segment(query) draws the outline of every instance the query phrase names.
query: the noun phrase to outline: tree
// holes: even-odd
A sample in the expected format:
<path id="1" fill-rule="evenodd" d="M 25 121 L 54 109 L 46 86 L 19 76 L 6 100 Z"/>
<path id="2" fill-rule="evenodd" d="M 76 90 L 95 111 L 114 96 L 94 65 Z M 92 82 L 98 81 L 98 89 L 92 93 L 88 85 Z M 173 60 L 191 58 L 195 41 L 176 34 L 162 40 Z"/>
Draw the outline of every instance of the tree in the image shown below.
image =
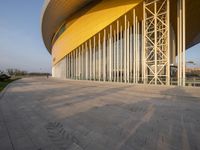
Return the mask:
<path id="1" fill-rule="evenodd" d="M 12 76 L 15 75 L 14 71 L 15 73 L 15 69 L 8 69 L 6 70 L 8 74 Z"/>
<path id="2" fill-rule="evenodd" d="M 4 73 L 4 71 L 0 70 L 0 75 Z"/>
<path id="3" fill-rule="evenodd" d="M 25 71 L 17 69 L 7 69 L 8 74 L 12 76 L 14 75 L 17 76 L 21 76 L 29 74 L 26 72 L 28 71 Z"/>

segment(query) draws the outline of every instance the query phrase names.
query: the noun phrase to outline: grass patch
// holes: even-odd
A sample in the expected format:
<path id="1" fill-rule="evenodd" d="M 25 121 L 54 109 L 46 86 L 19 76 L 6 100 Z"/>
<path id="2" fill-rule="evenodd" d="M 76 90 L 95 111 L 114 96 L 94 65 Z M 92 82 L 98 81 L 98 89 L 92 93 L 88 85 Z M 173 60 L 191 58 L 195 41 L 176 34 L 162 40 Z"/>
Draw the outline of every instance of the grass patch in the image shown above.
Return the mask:
<path id="1" fill-rule="evenodd" d="M 0 92 L 10 83 L 16 80 L 21 79 L 19 78 L 13 78 L 15 79 L 10 79 L 2 81 L 0 81 Z"/>

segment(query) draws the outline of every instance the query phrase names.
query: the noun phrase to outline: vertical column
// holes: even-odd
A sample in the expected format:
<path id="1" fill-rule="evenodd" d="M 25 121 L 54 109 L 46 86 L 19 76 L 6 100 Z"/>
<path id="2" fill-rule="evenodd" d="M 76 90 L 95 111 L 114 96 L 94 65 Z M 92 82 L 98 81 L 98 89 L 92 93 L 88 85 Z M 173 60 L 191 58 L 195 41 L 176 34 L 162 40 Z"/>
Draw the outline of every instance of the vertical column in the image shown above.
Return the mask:
<path id="1" fill-rule="evenodd" d="M 75 77 L 75 55 L 74 51 L 72 51 L 73 63 L 73 80 Z"/>
<path id="2" fill-rule="evenodd" d="M 72 51 L 73 63 L 73 79 L 75 79 L 75 55 L 74 51 Z"/>
<path id="3" fill-rule="evenodd" d="M 79 48 L 79 79 L 82 80 L 82 62 L 81 57 L 82 59 L 82 54 L 81 45 Z"/>
<path id="4" fill-rule="evenodd" d="M 121 24 L 120 29 L 120 81 L 123 82 L 123 28 Z"/>
<path id="5" fill-rule="evenodd" d="M 109 80 L 112 81 L 112 47 L 113 49 L 112 44 L 112 25 L 110 25 L 110 29 L 109 40 Z"/>
<path id="6" fill-rule="evenodd" d="M 99 32 L 98 44 L 99 48 L 99 81 L 101 81 L 101 32 Z"/>
<path id="7" fill-rule="evenodd" d="M 73 53 L 71 51 L 70 55 L 71 53 L 71 77 L 73 80 Z"/>
<path id="8" fill-rule="evenodd" d="M 74 80 L 74 51 L 72 51 L 72 76 Z"/>
<path id="9" fill-rule="evenodd" d="M 103 47 L 103 80 L 105 83 L 106 79 L 106 29 L 104 29 L 104 34 Z"/>
<path id="10" fill-rule="evenodd" d="M 75 67 L 76 69 L 75 78 L 77 81 L 77 53 L 76 49 L 74 50 L 75 54 Z"/>
<path id="11" fill-rule="evenodd" d="M 167 28 L 168 32 L 168 37 L 167 41 L 168 39 L 167 44 L 168 42 L 167 46 L 168 50 L 167 55 L 168 62 L 169 62 L 166 69 L 167 69 L 167 78 L 166 76 L 167 80 L 166 78 L 166 83 L 169 87 L 170 83 L 170 55 L 171 57 L 170 50 L 170 30 L 171 32 L 170 27 L 170 0 L 167 0 L 167 22 L 168 28 L 167 26 L 168 30 Z"/>
<path id="12" fill-rule="evenodd" d="M 80 47 L 78 48 L 79 54 L 79 62 L 78 66 L 79 72 L 78 70 L 79 74 L 78 72 L 79 76 L 79 81 L 81 78 L 81 52 Z"/>
<path id="13" fill-rule="evenodd" d="M 66 55 L 66 78 L 68 78 L 68 55 Z"/>
<path id="14" fill-rule="evenodd" d="M 119 42 L 120 42 L 119 39 L 119 20 L 117 20 L 117 61 L 116 59 L 117 63 L 117 71 L 116 69 L 117 82 L 119 82 L 119 62 L 120 64 L 119 55 L 119 45 L 120 47 Z"/>
<path id="15" fill-rule="evenodd" d="M 154 24 L 154 34 L 155 32 L 154 37 L 155 40 L 153 41 L 155 42 L 154 45 L 154 49 L 155 53 L 154 58 L 155 56 L 155 61 L 154 65 L 156 66 L 154 66 L 155 72 L 155 77 L 154 75 L 155 81 L 155 85 L 157 85 L 158 78 L 157 75 L 158 77 L 157 71 L 158 73 L 157 69 L 157 65 L 158 67 L 157 62 L 158 62 L 157 59 L 157 4 L 155 1 L 154 6 L 154 14 L 155 12 L 154 18 L 155 16 L 154 21 L 155 21 Z"/>
<path id="16" fill-rule="evenodd" d="M 183 27 L 183 86 L 185 86 L 186 82 L 186 72 L 185 74 L 186 66 L 186 53 L 185 55 L 186 47 L 186 7 L 185 0 L 182 0 L 183 14 L 182 13 L 183 17 L 183 25 L 182 23 Z"/>
<path id="17" fill-rule="evenodd" d="M 96 52 L 96 38 L 94 35 L 93 42 L 93 79 L 95 82 L 96 78 L 96 54 L 95 56 Z"/>
<path id="18" fill-rule="evenodd" d="M 116 50 L 117 47 L 116 42 L 116 30 L 114 30 L 114 34 L 113 47 L 113 55 L 112 53 L 113 57 L 113 66 L 112 64 L 113 68 L 113 81 L 116 82 L 116 53 L 117 55 Z"/>
<path id="19" fill-rule="evenodd" d="M 76 51 L 74 49 L 73 51 L 74 63 L 73 68 L 74 66 L 74 78 L 76 81 Z"/>
<path id="20" fill-rule="evenodd" d="M 130 78 L 129 73 L 130 75 L 130 58 L 129 60 L 130 56 L 130 23 L 128 20 L 128 24 L 126 32 L 127 30 L 127 82 L 129 83 Z"/>
<path id="21" fill-rule="evenodd" d="M 70 59 L 71 63 L 70 61 L 71 65 L 71 79 L 73 79 L 73 56 L 71 51 L 70 56 L 71 54 L 71 61 Z"/>
<path id="22" fill-rule="evenodd" d="M 68 69 L 68 78 L 70 78 L 70 68 L 69 63 L 70 65 L 69 60 L 69 54 L 67 55 L 68 59 L 67 61 L 68 65 L 67 63 Z"/>
<path id="23" fill-rule="evenodd" d="M 134 63 L 133 70 L 134 68 L 133 73 L 133 83 L 136 83 L 136 21 L 135 8 L 133 11 L 133 41 L 134 39 L 133 44 L 134 46 L 133 51 L 134 51 L 133 54 L 134 62 L 133 65 Z"/>
<path id="24" fill-rule="evenodd" d="M 141 25 L 139 21 L 138 22 L 138 82 L 140 82 L 141 78 L 140 79 L 141 75 L 140 77 L 141 69 L 140 70 L 141 66 L 140 68 L 141 64 L 141 46 L 140 33 L 140 27 Z"/>
<path id="25" fill-rule="evenodd" d="M 182 82 L 181 75 L 181 71 L 182 73 L 181 68 L 182 68 L 181 65 L 181 8 L 180 4 L 181 6 L 180 1 L 182 0 L 178 0 L 177 3 L 178 3 L 177 6 L 178 4 L 177 12 L 178 10 L 177 15 L 178 15 L 177 19 L 179 20 L 177 20 L 178 24 L 177 22 L 178 27 L 176 28 L 178 28 L 177 32 L 178 38 L 177 42 L 179 43 L 177 43 L 178 51 L 178 86 L 181 86 L 181 80 Z"/>
<path id="26" fill-rule="evenodd" d="M 70 62 L 71 74 L 71 79 L 73 79 L 73 62 L 72 51 L 70 54 Z"/>
<path id="27" fill-rule="evenodd" d="M 185 56 L 185 49 L 186 51 L 185 40 L 186 37 L 185 32 L 186 29 L 185 24 L 185 0 L 178 0 L 177 5 L 178 5 L 177 10 L 178 19 L 177 20 L 178 23 L 176 24 L 178 25 L 177 28 L 178 39 L 177 43 L 178 51 L 178 85 L 181 86 L 185 86 L 185 66 L 186 68 L 185 63 L 186 63 Z"/>
<path id="28" fill-rule="evenodd" d="M 85 45 L 86 49 L 86 63 L 85 61 L 86 67 L 86 80 L 88 80 L 88 46 L 86 41 Z"/>
<path id="29" fill-rule="evenodd" d="M 132 39 L 133 35 L 132 37 L 133 33 L 133 29 L 131 25 L 130 30 L 130 35 L 129 33 L 130 39 L 130 57 L 129 55 L 130 59 L 130 76 L 129 74 L 130 78 L 130 81 L 132 84 L 133 80 L 133 37 Z"/>
<path id="30" fill-rule="evenodd" d="M 71 60 L 72 60 L 71 57 L 71 53 L 69 54 L 70 60 L 70 79 L 72 78 L 71 74 L 72 76 L 72 70 L 71 63 L 72 65 Z"/>
<path id="31" fill-rule="evenodd" d="M 90 57 L 90 62 L 89 60 L 90 64 L 89 66 L 91 67 L 89 67 L 90 73 L 90 80 L 92 80 L 92 48 L 91 39 L 90 38 L 89 43 Z"/>
<path id="32" fill-rule="evenodd" d="M 67 78 L 69 78 L 69 69 L 68 65 L 69 63 L 68 62 L 69 58 L 67 53 L 66 60 L 66 65 L 67 69 L 66 67 L 67 73 Z"/>
<path id="33" fill-rule="evenodd" d="M 81 64 L 81 68 L 82 80 L 84 80 L 84 45 L 80 46 L 82 47 L 82 51 L 81 54 L 82 54 L 81 57 L 82 55 L 81 61 L 82 59 Z"/>
<path id="34" fill-rule="evenodd" d="M 127 81 L 127 16 L 125 13 L 124 22 L 125 20 L 124 34 L 124 78 L 126 84 Z"/>
<path id="35" fill-rule="evenodd" d="M 140 54 L 139 49 L 139 24 L 137 16 L 136 19 L 136 61 L 137 67 L 136 65 L 137 70 L 136 75 L 137 76 L 136 79 L 137 79 L 136 83 L 140 82 L 139 81 L 139 70 L 140 72 L 139 67 L 140 66 L 139 59 Z"/>
<path id="36" fill-rule="evenodd" d="M 67 63 L 68 69 L 68 78 L 70 78 L 70 65 L 69 67 L 70 61 L 69 54 L 67 55 L 68 57 L 68 63 L 67 61 L 68 65 Z"/>
<path id="37" fill-rule="evenodd" d="M 144 79 L 145 65 L 145 57 L 144 53 L 145 55 L 144 51 L 145 53 L 144 46 L 145 46 L 144 43 L 145 45 L 144 41 L 145 37 L 144 39 L 144 19 L 142 22 L 142 39 L 141 37 L 142 41 L 142 47 L 141 51 L 142 49 L 141 53 L 142 61 L 141 60 L 142 64 L 142 69 L 141 67 L 142 71 L 142 82 L 145 83 L 144 81 L 145 77 Z"/>
<path id="38" fill-rule="evenodd" d="M 138 20 L 136 16 L 136 83 L 138 83 Z"/>

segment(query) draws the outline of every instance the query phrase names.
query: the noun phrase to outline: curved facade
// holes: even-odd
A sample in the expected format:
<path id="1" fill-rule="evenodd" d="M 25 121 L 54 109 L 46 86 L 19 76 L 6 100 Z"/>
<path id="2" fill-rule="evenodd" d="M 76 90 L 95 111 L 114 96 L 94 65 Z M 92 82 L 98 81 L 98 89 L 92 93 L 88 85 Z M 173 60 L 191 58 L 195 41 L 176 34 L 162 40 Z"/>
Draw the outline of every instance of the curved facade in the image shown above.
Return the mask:
<path id="1" fill-rule="evenodd" d="M 200 4 L 198 1 L 191 3 L 187 0 L 179 0 L 175 1 L 169 0 L 108 0 L 84 0 L 80 1 L 76 0 L 46 0 L 42 14 L 41 22 L 42 34 L 46 47 L 52 55 L 52 71 L 54 77 L 90 80 L 135 83 L 158 84 L 171 84 L 171 79 L 176 78 L 178 85 L 184 85 L 184 73 L 185 49 L 197 44 L 200 40 L 200 27 L 199 29 L 200 21 L 194 17 L 198 17 L 199 10 L 197 9 Z M 172 75 L 171 63 L 178 67 L 176 75 Z M 178 62 L 176 58 L 178 56 Z"/>

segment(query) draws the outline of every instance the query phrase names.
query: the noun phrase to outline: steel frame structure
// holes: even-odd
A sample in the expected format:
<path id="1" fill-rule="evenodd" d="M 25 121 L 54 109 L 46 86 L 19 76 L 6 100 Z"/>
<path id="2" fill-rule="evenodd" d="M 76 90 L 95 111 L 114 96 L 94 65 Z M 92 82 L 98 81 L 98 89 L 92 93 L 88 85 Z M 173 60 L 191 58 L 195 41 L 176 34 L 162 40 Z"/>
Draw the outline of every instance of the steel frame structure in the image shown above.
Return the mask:
<path id="1" fill-rule="evenodd" d="M 135 8 L 125 14 L 114 22 L 89 39 L 67 55 L 66 57 L 66 77 L 69 78 L 79 80 L 90 80 L 116 82 L 133 83 L 137 84 L 139 83 L 161 85 L 170 85 L 170 45 L 171 47 L 170 38 L 170 0 L 147 0 L 143 2 L 143 19 L 138 17 Z M 177 39 L 176 43 L 177 47 L 177 60 L 178 72 L 177 77 L 179 86 L 185 86 L 185 0 L 177 0 Z"/>
<path id="2" fill-rule="evenodd" d="M 153 84 L 158 85 L 156 84 L 169 85 L 170 83 L 170 58 L 169 60 L 170 54 L 170 44 L 169 40 L 170 36 L 170 25 L 169 18 L 170 18 L 169 14 L 170 10 L 169 5 L 169 0 L 154 0 L 148 1 L 148 0 L 144 2 L 143 10 L 144 8 L 144 62 L 145 72 L 144 77 L 145 83 L 149 84 Z"/>

